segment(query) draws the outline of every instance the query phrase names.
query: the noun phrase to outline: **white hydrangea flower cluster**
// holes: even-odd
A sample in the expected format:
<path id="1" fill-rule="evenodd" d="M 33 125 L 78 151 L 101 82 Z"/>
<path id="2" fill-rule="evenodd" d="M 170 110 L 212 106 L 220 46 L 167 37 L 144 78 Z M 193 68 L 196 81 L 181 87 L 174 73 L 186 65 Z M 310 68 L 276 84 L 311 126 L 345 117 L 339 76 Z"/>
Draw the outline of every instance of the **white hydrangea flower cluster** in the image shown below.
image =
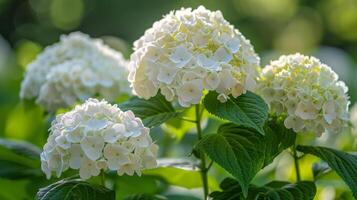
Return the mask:
<path id="1" fill-rule="evenodd" d="M 49 179 L 54 172 L 58 178 L 63 172 L 69 168 L 74 169 L 79 169 L 79 174 L 82 179 L 87 179 L 93 176 L 98 176 L 101 170 L 116 170 L 118 175 L 126 174 L 131 175 L 136 174 L 141 175 L 141 170 L 156 167 L 157 163 L 156 159 L 158 150 L 158 146 L 154 144 L 149 134 L 149 129 L 143 126 L 141 119 L 135 117 L 131 111 L 122 112 L 116 105 L 112 106 L 103 100 L 99 101 L 95 99 L 88 99 L 84 104 L 76 106 L 74 110 L 61 115 L 58 115 L 52 124 L 47 142 L 44 146 L 44 150 L 41 154 L 41 168 Z"/>
<path id="2" fill-rule="evenodd" d="M 91 39 L 88 35 L 78 32 L 67 35 L 61 36 L 60 42 L 46 48 L 28 67 L 23 81 L 21 86 L 20 97 L 23 99 L 30 99 L 37 98 L 35 102 L 42 106 L 48 111 L 55 111 L 59 108 L 65 108 L 74 105 L 77 100 L 82 102 L 90 97 L 96 96 L 110 100 L 116 98 L 122 93 L 130 93 L 129 81 L 127 81 L 128 71 L 127 67 L 129 63 L 123 57 L 121 53 L 115 51 L 104 44 L 102 40 L 98 39 Z"/>
<path id="3" fill-rule="evenodd" d="M 313 132 L 319 135 L 326 131 L 337 133 L 347 125 L 348 117 L 348 112 L 349 98 L 347 94 L 348 89 L 343 82 L 338 80 L 338 75 L 328 66 L 322 63 L 316 58 L 302 55 L 297 53 L 292 55 L 282 56 L 277 60 L 273 61 L 269 65 L 264 68 L 259 81 L 258 91 L 269 105 L 272 111 L 280 115 L 286 116 L 284 123 L 287 128 L 291 128 L 296 132 Z"/>
<path id="4" fill-rule="evenodd" d="M 171 12 L 159 21 L 155 22 L 152 28 L 148 29 L 142 37 L 134 43 L 134 52 L 131 57 L 129 80 L 134 92 L 140 97 L 147 99 L 156 95 L 159 89 L 168 101 L 178 100 L 180 105 L 186 107 L 200 102 L 204 90 L 216 91 L 220 94 L 218 99 L 225 102 L 230 94 L 236 97 L 255 87 L 260 60 L 249 41 L 236 29 L 225 20 L 220 11 L 210 11 L 201 6 L 194 10 L 190 8 Z"/>

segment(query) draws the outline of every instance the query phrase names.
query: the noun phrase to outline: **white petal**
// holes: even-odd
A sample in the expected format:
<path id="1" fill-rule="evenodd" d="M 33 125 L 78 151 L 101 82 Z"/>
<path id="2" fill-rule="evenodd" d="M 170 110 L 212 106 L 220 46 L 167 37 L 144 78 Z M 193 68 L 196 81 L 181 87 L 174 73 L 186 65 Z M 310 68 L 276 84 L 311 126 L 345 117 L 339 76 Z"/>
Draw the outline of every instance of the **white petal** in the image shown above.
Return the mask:
<path id="1" fill-rule="evenodd" d="M 61 148 L 66 149 L 70 148 L 71 144 L 71 143 L 67 141 L 66 137 L 63 135 L 59 135 L 61 136 L 57 136 L 55 140 L 58 146 L 63 147 Z"/>
<path id="2" fill-rule="evenodd" d="M 83 134 L 81 130 L 77 129 L 69 132 L 66 131 L 65 136 L 68 141 L 72 143 L 79 143 L 82 138 L 83 138 Z"/>
<path id="3" fill-rule="evenodd" d="M 103 137 L 105 142 L 112 143 L 116 142 L 120 137 L 122 137 L 125 132 L 125 126 L 122 124 L 116 123 L 118 124 L 115 124 L 103 131 Z"/>
<path id="4" fill-rule="evenodd" d="M 130 142 L 136 146 L 142 148 L 148 147 L 149 146 L 151 142 L 148 135 L 144 134 L 141 135 L 137 137 L 132 137 L 129 139 L 129 143 Z"/>
<path id="5" fill-rule="evenodd" d="M 238 83 L 231 89 L 232 95 L 235 99 L 236 98 L 242 94 L 243 94 L 245 90 L 244 89 L 243 85 L 239 83 Z"/>
<path id="6" fill-rule="evenodd" d="M 230 38 L 232 39 L 227 40 L 224 45 L 225 45 L 225 47 L 231 51 L 233 53 L 239 52 L 237 51 L 239 50 L 241 45 L 240 46 L 240 42 L 239 39 L 235 38 Z"/>
<path id="7" fill-rule="evenodd" d="M 331 124 L 332 123 L 334 119 L 336 119 L 337 116 L 335 103 L 331 100 L 327 101 L 323 106 L 323 114 L 324 118 L 328 124 Z"/>
<path id="8" fill-rule="evenodd" d="M 221 48 L 218 48 L 215 52 L 213 56 L 213 60 L 215 60 L 217 62 L 227 63 L 231 61 L 233 57 L 232 54 L 227 51 L 224 47 L 219 47 Z"/>
<path id="9" fill-rule="evenodd" d="M 175 96 L 174 90 L 172 88 L 168 87 L 162 87 L 161 89 L 161 93 L 164 95 L 166 100 L 169 101 L 173 101 Z"/>
<path id="10" fill-rule="evenodd" d="M 85 125 L 86 132 L 87 131 L 96 131 L 104 129 L 108 125 L 108 121 L 104 119 L 99 119 L 93 118 L 89 120 L 88 120 Z"/>
<path id="11" fill-rule="evenodd" d="M 206 88 L 210 90 L 215 90 L 218 86 L 220 82 L 220 80 L 218 74 L 215 72 L 211 72 L 213 73 L 209 73 L 204 79 L 205 87 Z"/>
<path id="12" fill-rule="evenodd" d="M 246 78 L 245 84 L 245 88 L 248 90 L 254 90 L 257 84 L 254 78 L 250 75 L 249 74 Z"/>
<path id="13" fill-rule="evenodd" d="M 297 106 L 295 113 L 296 115 L 305 120 L 310 119 L 315 119 L 317 116 L 317 111 L 314 106 L 310 103 L 308 103 L 300 102 Z"/>
<path id="14" fill-rule="evenodd" d="M 95 162 L 85 157 L 81 160 L 81 166 L 79 172 L 80 177 L 85 180 L 90 178 L 91 176 L 95 176 L 99 175 L 100 171 L 101 170 L 97 169 L 96 164 Z"/>
<path id="15" fill-rule="evenodd" d="M 207 56 L 203 54 L 199 54 L 198 56 L 197 54 L 197 64 L 202 67 L 213 71 L 217 71 L 220 70 L 219 64 L 214 60 L 207 57 Z"/>
<path id="16" fill-rule="evenodd" d="M 69 150 L 70 159 L 69 160 L 69 167 L 73 169 L 79 169 L 80 167 L 81 160 L 84 155 L 84 154 L 79 144 L 72 144 L 71 148 Z"/>
<path id="17" fill-rule="evenodd" d="M 191 60 L 192 56 L 192 55 L 188 49 L 182 45 L 178 47 L 174 50 L 174 53 L 170 56 L 170 60 L 178 65 L 175 65 L 180 68 L 184 66 Z"/>
<path id="18" fill-rule="evenodd" d="M 159 73 L 157 77 L 157 78 L 159 81 L 167 84 L 171 84 L 171 83 L 175 77 L 177 72 L 177 68 L 171 67 L 161 67 L 159 71 Z"/>
<path id="19" fill-rule="evenodd" d="M 219 73 L 220 83 L 216 89 L 218 93 L 223 93 L 228 89 L 229 89 L 233 87 L 237 84 L 237 80 L 232 76 L 230 71 L 228 70 L 223 70 Z"/>
<path id="20" fill-rule="evenodd" d="M 84 137 L 81 142 L 81 147 L 84 152 L 89 159 L 94 160 L 92 161 L 99 159 L 97 158 L 101 157 L 103 146 L 104 148 L 104 141 L 102 137 L 100 136 L 86 136 L 88 137 Z"/>

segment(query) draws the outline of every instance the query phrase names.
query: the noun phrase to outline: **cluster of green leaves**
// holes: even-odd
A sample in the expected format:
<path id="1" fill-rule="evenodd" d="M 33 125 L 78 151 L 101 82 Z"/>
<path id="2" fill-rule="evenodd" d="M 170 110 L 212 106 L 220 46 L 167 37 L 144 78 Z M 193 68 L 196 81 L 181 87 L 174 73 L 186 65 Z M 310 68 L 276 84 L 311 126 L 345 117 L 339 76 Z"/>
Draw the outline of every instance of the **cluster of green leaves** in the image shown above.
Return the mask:
<path id="1" fill-rule="evenodd" d="M 299 182 L 294 184 L 282 182 L 273 182 L 261 187 L 251 185 L 251 181 L 258 172 L 267 165 L 271 163 L 276 156 L 285 149 L 290 147 L 295 144 L 296 137 L 296 133 L 285 128 L 281 120 L 275 117 L 268 120 L 268 108 L 264 101 L 258 96 L 253 93 L 249 92 L 236 98 L 231 98 L 225 103 L 220 103 L 217 99 L 218 94 L 214 92 L 210 92 L 204 99 L 204 104 L 207 110 L 212 114 L 216 116 L 230 121 L 230 123 L 221 125 L 216 134 L 207 135 L 198 143 L 197 148 L 202 150 L 214 161 L 221 166 L 236 178 L 236 180 L 228 179 L 222 182 L 221 187 L 223 191 L 212 193 L 213 199 L 274 199 L 303 200 L 313 199 L 316 192 L 315 182 Z M 334 170 L 338 173 L 351 189 L 355 198 L 357 198 L 356 192 L 357 164 L 356 156 L 344 152 L 329 148 L 312 146 L 298 146 L 297 150 L 303 153 L 315 155 L 323 160 Z"/>
<path id="2" fill-rule="evenodd" d="M 262 186 L 249 185 L 249 194 L 245 199 L 253 199 L 276 200 L 303 200 L 307 199 L 312 200 L 316 193 L 316 187 L 314 183 L 310 181 L 303 181 L 295 183 L 291 183 L 280 181 L 274 181 Z M 213 200 L 243 199 L 244 197 L 243 191 L 240 185 L 235 179 L 227 178 L 223 180 L 220 186 L 223 191 L 216 192 L 211 193 Z"/>
<path id="3" fill-rule="evenodd" d="M 214 200 L 239 199 L 264 199 L 309 200 L 315 198 L 316 188 L 314 181 L 302 181 L 294 183 L 275 181 L 258 186 L 251 183 L 258 172 L 271 163 L 283 151 L 295 145 L 296 139 L 296 133 L 285 128 L 282 119 L 268 115 L 268 107 L 262 98 L 252 92 L 248 92 L 236 98 L 231 97 L 224 103 L 217 101 L 217 92 L 209 92 L 203 100 L 203 104 L 208 113 L 225 121 L 218 128 L 215 133 L 209 134 L 205 133 L 203 138 L 195 145 L 193 150 L 203 152 L 214 162 L 231 174 L 233 178 L 226 178 L 220 185 L 221 191 L 214 191 L 210 195 Z M 82 181 L 77 179 L 69 178 L 52 183 L 38 191 L 36 198 L 41 200 L 54 199 L 106 199 L 110 200 L 118 198 L 129 200 L 173 200 L 177 199 L 198 200 L 195 197 L 177 194 L 165 194 L 168 185 L 174 185 L 189 188 L 201 187 L 200 172 L 193 165 L 190 170 L 182 168 L 182 164 L 176 162 L 175 164 L 162 166 L 156 169 L 144 171 L 144 176 L 140 178 L 125 176 L 118 179 L 109 176 L 114 183 L 113 189 L 120 192 L 114 192 L 100 185 Z M 6 140 L 0 140 L 0 177 L 7 179 L 19 179 L 38 178 L 46 180 L 40 170 L 39 149 L 31 144 L 15 142 Z M 160 94 L 148 100 L 144 100 L 134 97 L 118 106 L 123 110 L 132 110 L 136 116 L 140 117 L 146 126 L 152 128 L 173 120 L 180 120 L 185 110 L 181 108 L 177 109 Z M 328 164 L 330 169 L 334 170 L 349 186 L 355 198 L 357 198 L 357 156 L 330 148 L 315 146 L 296 146 L 297 150 L 305 154 L 311 154 L 318 157 Z M 141 189 L 140 184 L 152 185 L 152 189 L 145 190 Z M 325 173 L 325 168 L 315 173 Z M 132 184 L 139 187 L 132 188 Z"/>
<path id="4" fill-rule="evenodd" d="M 252 92 L 248 92 L 236 98 L 230 97 L 226 103 L 222 103 L 217 100 L 218 93 L 214 92 L 210 92 L 204 97 L 203 104 L 209 113 L 226 121 L 225 123 L 220 126 L 215 134 L 206 134 L 201 141 L 198 142 L 194 149 L 205 152 L 211 160 L 219 165 L 232 175 L 235 179 L 227 179 L 221 183 L 223 192 L 215 192 L 211 194 L 214 199 L 229 199 L 224 195 L 229 195 L 231 199 L 256 199 L 259 195 L 268 199 L 312 199 L 316 192 L 316 187 L 314 182 L 308 182 L 304 181 L 296 183 L 276 182 L 272 182 L 263 186 L 259 187 L 250 184 L 258 172 L 273 161 L 275 157 L 288 148 L 295 144 L 296 137 L 296 133 L 285 128 L 281 119 L 276 117 L 268 118 L 268 107 L 262 98 Z M 128 102 L 121 105 L 120 107 L 125 110 L 133 110 L 135 114 L 143 118 L 147 125 L 156 126 L 181 115 L 160 95 L 155 97 L 146 101 L 135 98 Z M 354 194 L 354 196 L 357 188 L 355 178 L 357 174 L 354 170 L 356 166 L 355 160 L 355 156 L 339 151 L 323 147 L 301 146 L 296 147 L 300 152 L 312 154 L 326 161 L 330 166 L 334 170 L 343 178 L 350 187 Z M 230 182 L 232 187 L 224 187 Z"/>

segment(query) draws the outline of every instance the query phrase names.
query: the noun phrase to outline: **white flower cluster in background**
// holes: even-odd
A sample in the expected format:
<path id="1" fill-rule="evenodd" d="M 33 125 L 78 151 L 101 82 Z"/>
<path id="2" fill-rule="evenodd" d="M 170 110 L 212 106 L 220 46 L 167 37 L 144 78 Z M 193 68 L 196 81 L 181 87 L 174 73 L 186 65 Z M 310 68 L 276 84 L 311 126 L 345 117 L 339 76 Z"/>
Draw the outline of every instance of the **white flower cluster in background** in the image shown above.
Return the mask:
<path id="1" fill-rule="evenodd" d="M 117 106 L 112 106 L 103 100 L 99 101 L 95 99 L 88 99 L 84 104 L 76 106 L 74 110 L 61 115 L 58 115 L 52 124 L 47 142 L 44 146 L 44 150 L 41 154 L 41 168 L 49 179 L 54 172 L 58 178 L 67 168 L 75 169 L 79 169 L 79 174 L 82 179 L 87 179 L 93 176 L 98 176 L 101 170 L 115 170 L 120 175 L 126 174 L 131 175 L 136 174 L 141 175 L 141 170 L 156 167 L 157 163 L 156 161 L 158 146 L 152 142 L 149 132 L 149 128 L 144 127 L 141 120 L 135 117 L 131 111 L 122 112 Z"/>
<path id="2" fill-rule="evenodd" d="M 128 71 L 127 67 L 128 63 L 123 57 L 121 53 L 115 51 L 107 46 L 99 39 L 92 39 L 87 35 L 79 32 L 75 32 L 65 36 L 61 36 L 60 42 L 46 48 L 33 62 L 28 65 L 24 80 L 21 86 L 20 97 L 23 99 L 31 99 L 36 98 L 36 102 L 42 106 L 48 111 L 55 111 L 59 108 L 65 108 L 73 105 L 78 101 L 82 102 L 90 97 L 98 97 L 112 100 L 121 94 L 130 92 L 129 83 L 127 80 Z"/>
<path id="3" fill-rule="evenodd" d="M 258 88 L 259 92 L 265 100 L 270 106 L 272 111 L 279 115 L 286 115 L 284 123 L 287 128 L 291 128 L 296 132 L 313 132 L 319 135 L 326 131 L 337 133 L 347 125 L 348 118 L 348 112 L 349 98 L 347 94 L 348 89 L 343 82 L 338 80 L 338 75 L 329 67 L 313 57 L 309 57 L 299 54 L 292 54 L 294 55 L 282 56 L 277 60 L 273 61 L 269 65 L 264 68 L 260 79 Z"/>
<path id="4" fill-rule="evenodd" d="M 231 94 L 236 97 L 255 87 L 260 60 L 249 41 L 236 29 L 225 20 L 220 11 L 210 11 L 201 6 L 193 11 L 191 8 L 172 11 L 161 20 L 154 23 L 152 28 L 148 29 L 142 37 L 134 43 L 134 52 L 131 57 L 129 80 L 134 91 L 139 97 L 147 99 L 156 95 L 159 89 L 168 101 L 178 100 L 180 105 L 186 107 L 200 102 L 204 90 L 216 91 L 220 94 L 218 99 L 223 102 L 227 100 L 229 94 Z"/>

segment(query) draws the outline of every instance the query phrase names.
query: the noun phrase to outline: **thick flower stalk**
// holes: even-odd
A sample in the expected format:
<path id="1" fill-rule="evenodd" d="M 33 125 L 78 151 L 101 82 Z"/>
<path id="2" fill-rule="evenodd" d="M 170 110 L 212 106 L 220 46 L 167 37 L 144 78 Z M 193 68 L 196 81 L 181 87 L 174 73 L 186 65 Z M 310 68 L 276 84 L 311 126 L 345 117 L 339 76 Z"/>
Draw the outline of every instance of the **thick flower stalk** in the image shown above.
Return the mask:
<path id="1" fill-rule="evenodd" d="M 48 179 L 53 173 L 58 177 L 69 168 L 79 170 L 79 174 L 82 179 L 87 179 L 93 176 L 97 176 L 100 172 L 108 169 L 116 171 L 119 176 L 124 174 L 131 175 L 136 174 L 141 175 L 141 170 L 156 167 L 157 163 L 156 161 L 158 146 L 154 144 L 149 134 L 150 129 L 145 127 L 142 123 L 141 119 L 135 117 L 131 111 L 122 112 L 117 106 L 110 105 L 104 100 L 89 99 L 84 104 L 76 106 L 72 111 L 57 116 L 50 129 L 50 134 L 41 154 L 41 166 Z"/>
<path id="2" fill-rule="evenodd" d="M 260 61 L 249 41 L 236 29 L 225 20 L 220 11 L 210 11 L 201 6 L 193 11 L 191 8 L 172 11 L 162 19 L 154 23 L 153 27 L 147 30 L 143 36 L 134 43 L 134 52 L 131 57 L 129 80 L 134 91 L 139 97 L 147 99 L 156 95 L 159 90 L 165 97 L 169 101 L 178 101 L 181 106 L 188 107 L 193 104 L 198 104 L 205 90 L 214 91 L 219 93 L 219 100 L 223 102 L 227 100 L 229 94 L 231 94 L 236 97 L 255 87 L 258 74 L 258 69 Z"/>
<path id="3" fill-rule="evenodd" d="M 347 94 L 348 89 L 343 82 L 338 80 L 338 75 L 328 66 L 322 63 L 317 59 L 313 57 L 309 57 L 299 54 L 292 54 L 294 55 L 282 56 L 277 60 L 273 61 L 264 68 L 259 81 L 258 91 L 270 106 L 272 111 L 276 114 L 285 117 L 284 123 L 287 129 L 292 129 L 296 132 L 312 132 L 319 135 L 326 131 L 337 133 L 347 125 L 348 117 L 348 112 L 349 98 Z"/>
<path id="4" fill-rule="evenodd" d="M 23 99 L 36 99 L 36 103 L 42 106 L 48 111 L 55 111 L 60 108 L 65 108 L 74 105 L 77 101 L 81 102 L 91 97 L 98 97 L 110 100 L 117 98 L 120 94 L 129 92 L 129 84 L 127 80 L 128 70 L 128 62 L 123 58 L 122 54 L 108 47 L 99 39 L 91 39 L 88 35 L 78 32 L 61 37 L 59 42 L 46 48 L 33 62 L 29 64 L 23 81 L 21 85 L 20 97 Z"/>

